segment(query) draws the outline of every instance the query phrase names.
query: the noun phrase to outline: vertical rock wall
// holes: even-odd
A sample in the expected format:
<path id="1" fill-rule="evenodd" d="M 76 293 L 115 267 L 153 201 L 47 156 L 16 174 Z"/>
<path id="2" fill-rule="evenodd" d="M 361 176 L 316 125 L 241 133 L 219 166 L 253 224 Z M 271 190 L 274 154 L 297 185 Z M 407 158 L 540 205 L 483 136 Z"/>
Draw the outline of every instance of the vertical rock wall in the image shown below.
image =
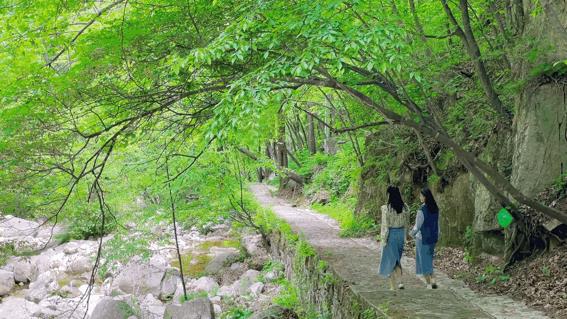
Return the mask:
<path id="1" fill-rule="evenodd" d="M 538 48 L 536 60 L 532 61 L 520 60 L 515 65 L 515 72 L 528 82 L 522 93 L 518 96 L 514 130 L 514 149 L 512 183 L 527 195 L 533 196 L 545 189 L 567 171 L 567 67 L 564 62 L 567 58 L 567 0 L 541 0 L 535 15 L 530 15 L 534 1 L 524 1 L 525 16 L 528 20 L 525 26 L 524 37 L 531 51 Z"/>

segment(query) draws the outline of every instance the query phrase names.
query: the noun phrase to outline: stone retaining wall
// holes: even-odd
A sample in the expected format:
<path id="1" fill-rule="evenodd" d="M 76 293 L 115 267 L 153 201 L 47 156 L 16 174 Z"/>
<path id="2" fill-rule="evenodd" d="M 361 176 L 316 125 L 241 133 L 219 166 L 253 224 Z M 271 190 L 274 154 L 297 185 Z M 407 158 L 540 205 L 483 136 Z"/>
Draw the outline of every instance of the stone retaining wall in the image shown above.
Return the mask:
<path id="1" fill-rule="evenodd" d="M 298 290 L 299 297 L 302 307 L 306 314 L 307 318 L 328 319 L 364 319 L 387 318 L 380 309 L 376 309 L 365 301 L 350 288 L 347 282 L 341 279 L 318 255 L 304 240 L 291 238 L 279 231 L 275 231 L 269 236 L 270 246 L 270 253 L 273 258 L 284 264 L 286 277 Z"/>

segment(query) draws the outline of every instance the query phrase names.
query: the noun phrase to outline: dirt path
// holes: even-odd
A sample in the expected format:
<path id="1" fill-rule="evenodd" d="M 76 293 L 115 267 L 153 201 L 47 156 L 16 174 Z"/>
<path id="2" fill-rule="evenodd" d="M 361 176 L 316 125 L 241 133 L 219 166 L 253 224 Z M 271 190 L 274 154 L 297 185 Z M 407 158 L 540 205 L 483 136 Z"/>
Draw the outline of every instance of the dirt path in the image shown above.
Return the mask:
<path id="1" fill-rule="evenodd" d="M 379 254 L 379 244 L 370 238 L 352 239 L 339 237 L 339 228 L 336 222 L 328 217 L 304 208 L 294 207 L 285 200 L 272 196 L 272 190 L 264 184 L 254 184 L 250 188 L 260 204 L 271 209 L 281 218 L 288 222 L 294 231 L 298 233 L 311 244 L 340 277 L 351 284 L 351 289 L 365 299 L 370 304 L 379 309 L 387 308 L 388 315 L 394 318 L 444 318 L 451 319 L 512 318 L 533 319 L 548 318 L 543 314 L 507 297 L 497 296 L 481 296 L 471 290 L 461 281 L 450 279 L 446 274 L 437 272 L 436 274 L 440 288 L 436 290 L 427 290 L 422 279 L 414 275 L 415 269 L 414 259 L 404 258 L 401 263 L 404 268 L 403 280 L 406 290 L 390 291 L 387 281 L 378 276 Z"/>

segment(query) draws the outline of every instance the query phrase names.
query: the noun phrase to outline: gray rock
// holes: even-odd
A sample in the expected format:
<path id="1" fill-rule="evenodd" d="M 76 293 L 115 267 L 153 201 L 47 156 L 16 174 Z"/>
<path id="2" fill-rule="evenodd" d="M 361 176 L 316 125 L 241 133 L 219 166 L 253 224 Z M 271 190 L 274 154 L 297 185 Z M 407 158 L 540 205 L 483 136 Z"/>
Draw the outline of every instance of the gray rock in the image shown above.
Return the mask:
<path id="1" fill-rule="evenodd" d="M 250 319 L 271 319 L 288 318 L 287 314 L 289 314 L 287 310 L 279 306 L 272 306 L 264 310 L 254 313 Z"/>
<path id="2" fill-rule="evenodd" d="M 234 287 L 235 286 L 237 286 L 238 281 L 237 281 L 231 285 L 227 286 L 221 286 L 217 294 L 220 296 L 225 297 L 232 297 L 236 295 L 237 293 Z"/>
<path id="3" fill-rule="evenodd" d="M 143 295 L 150 293 L 155 296 L 159 296 L 161 291 L 161 284 L 165 274 L 165 270 L 134 262 L 126 266 L 117 277 L 118 287 L 124 292 L 128 294 Z"/>
<path id="4" fill-rule="evenodd" d="M 51 269 L 52 269 L 52 262 L 54 259 L 58 259 L 60 257 L 56 257 L 55 258 L 56 254 L 55 250 L 50 248 L 44 251 L 39 255 L 33 256 L 31 258 L 31 263 L 35 265 L 37 267 L 38 273 L 39 274 L 43 273 Z"/>
<path id="5" fill-rule="evenodd" d="M 48 294 L 55 291 L 59 288 L 57 282 L 57 278 L 54 272 L 50 271 L 42 273 L 38 276 L 37 280 L 31 283 L 25 297 L 27 300 L 38 303 L 46 297 L 48 296 Z"/>
<path id="6" fill-rule="evenodd" d="M 256 297 L 257 297 L 263 292 L 264 288 L 264 284 L 260 282 L 256 282 L 258 283 L 254 283 L 250 288 L 250 291 L 253 296 Z"/>
<path id="7" fill-rule="evenodd" d="M 211 260 L 205 268 L 205 272 L 209 274 L 215 274 L 219 273 L 222 268 L 232 261 L 236 260 L 241 254 L 235 249 L 222 249 L 224 250 L 217 249 L 215 256 Z"/>
<path id="8" fill-rule="evenodd" d="M 567 120 L 567 107 L 565 101 L 565 89 L 563 85 L 558 83 L 550 84 L 538 86 L 523 98 L 518 108 L 514 121 L 514 143 L 515 147 L 513 151 L 511 183 L 527 196 L 535 196 L 556 181 L 567 166 L 567 140 L 565 136 L 565 124 Z M 559 46 L 556 52 L 560 51 Z M 545 62 L 550 63 L 551 59 Z"/>
<path id="9" fill-rule="evenodd" d="M 3 296 L 8 294 L 12 289 L 15 286 L 14 273 L 6 270 L 0 270 L 0 296 Z"/>
<path id="10" fill-rule="evenodd" d="M 20 257 L 15 257 L 8 263 L 12 268 L 13 266 L 14 278 L 16 282 L 21 282 L 26 283 L 36 279 L 37 278 L 38 270 L 36 265 L 31 263 L 30 258 Z"/>
<path id="11" fill-rule="evenodd" d="M 94 309 L 90 319 L 126 319 L 135 314 L 133 310 L 129 304 L 125 302 L 111 299 L 103 299 L 98 303 Z"/>
<path id="12" fill-rule="evenodd" d="M 39 302 L 48 296 L 48 292 L 46 287 L 35 287 L 34 289 L 30 288 L 25 295 L 25 299 L 30 301 L 33 302 L 37 303 Z"/>
<path id="13" fill-rule="evenodd" d="M 78 244 L 77 244 L 73 242 L 70 242 L 66 244 L 65 243 L 63 249 L 64 253 L 70 255 L 70 254 L 74 254 L 78 252 Z"/>
<path id="14" fill-rule="evenodd" d="M 241 240 L 241 244 L 245 249 L 251 256 L 264 256 L 268 254 L 266 249 L 265 249 L 263 245 L 262 238 L 260 235 L 250 235 L 248 236 L 244 236 Z"/>
<path id="15" fill-rule="evenodd" d="M 232 286 L 236 294 L 241 295 L 245 295 L 249 293 L 250 291 L 251 286 L 258 281 L 258 277 L 260 273 L 260 272 L 251 269 L 245 272 L 238 281 L 234 282 Z"/>
<path id="16" fill-rule="evenodd" d="M 164 269 L 168 268 L 169 264 L 169 260 L 163 256 L 161 255 L 155 255 L 150 258 L 149 265 L 156 268 L 160 269 Z"/>
<path id="17" fill-rule="evenodd" d="M 27 319 L 31 318 L 34 313 L 39 310 L 39 306 L 22 298 L 11 296 L 9 296 L 2 299 L 0 314 L 0 319 Z"/>
<path id="18" fill-rule="evenodd" d="M 161 283 L 161 287 L 159 296 L 158 296 L 160 300 L 164 301 L 171 300 L 175 294 L 177 287 L 178 279 L 180 276 L 179 270 L 175 268 L 170 268 L 166 270 Z"/>
<path id="19" fill-rule="evenodd" d="M 214 319 L 215 315 L 213 306 L 211 302 L 208 298 L 199 298 L 186 302 L 180 306 L 176 305 L 167 305 L 163 319 Z"/>
<path id="20" fill-rule="evenodd" d="M 92 269 L 92 265 L 93 263 L 89 257 L 83 256 L 77 256 L 71 260 L 67 268 L 67 272 L 71 273 L 72 274 L 81 274 L 86 272 L 90 272 Z"/>
<path id="21" fill-rule="evenodd" d="M 217 291 L 219 289 L 219 285 L 213 278 L 207 277 L 202 277 L 197 280 L 193 282 L 189 285 L 189 289 L 193 291 L 204 291 L 210 294 L 213 292 Z"/>
<path id="22" fill-rule="evenodd" d="M 36 222 L 23 219 L 9 215 L 5 215 L 4 219 L 0 220 L 0 234 L 2 234 L 2 237 L 24 237 L 29 236 L 34 237 L 37 235 L 40 224 Z"/>
<path id="23" fill-rule="evenodd" d="M 141 301 L 140 306 L 142 313 L 142 318 L 149 319 L 162 319 L 165 311 L 165 305 L 161 301 L 157 299 L 151 294 L 147 294 L 145 298 Z"/>
<path id="24" fill-rule="evenodd" d="M 59 290 L 59 294 L 67 298 L 73 298 L 77 297 L 81 295 L 81 291 L 76 287 L 73 287 L 69 285 L 65 286 Z"/>
<path id="25" fill-rule="evenodd" d="M 216 304 L 213 304 L 213 308 L 214 312 L 216 315 L 220 315 L 222 313 L 222 309 L 220 305 Z"/>
<path id="26" fill-rule="evenodd" d="M 267 282 L 272 282 L 276 280 L 277 280 L 283 276 L 283 273 L 279 271 L 273 270 L 269 271 L 264 274 L 264 280 Z"/>

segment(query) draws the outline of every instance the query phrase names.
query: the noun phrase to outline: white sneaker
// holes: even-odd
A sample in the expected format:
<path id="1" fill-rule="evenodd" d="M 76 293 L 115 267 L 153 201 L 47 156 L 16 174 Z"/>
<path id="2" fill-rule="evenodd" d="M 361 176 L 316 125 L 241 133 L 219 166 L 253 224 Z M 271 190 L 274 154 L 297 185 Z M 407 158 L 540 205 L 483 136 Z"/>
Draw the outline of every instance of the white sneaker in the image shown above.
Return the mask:
<path id="1" fill-rule="evenodd" d="M 427 284 L 427 289 L 433 289 L 431 284 Z"/>
<path id="2" fill-rule="evenodd" d="M 401 289 L 405 289 L 404 284 L 400 283 L 398 286 L 398 289 L 403 290 Z"/>

